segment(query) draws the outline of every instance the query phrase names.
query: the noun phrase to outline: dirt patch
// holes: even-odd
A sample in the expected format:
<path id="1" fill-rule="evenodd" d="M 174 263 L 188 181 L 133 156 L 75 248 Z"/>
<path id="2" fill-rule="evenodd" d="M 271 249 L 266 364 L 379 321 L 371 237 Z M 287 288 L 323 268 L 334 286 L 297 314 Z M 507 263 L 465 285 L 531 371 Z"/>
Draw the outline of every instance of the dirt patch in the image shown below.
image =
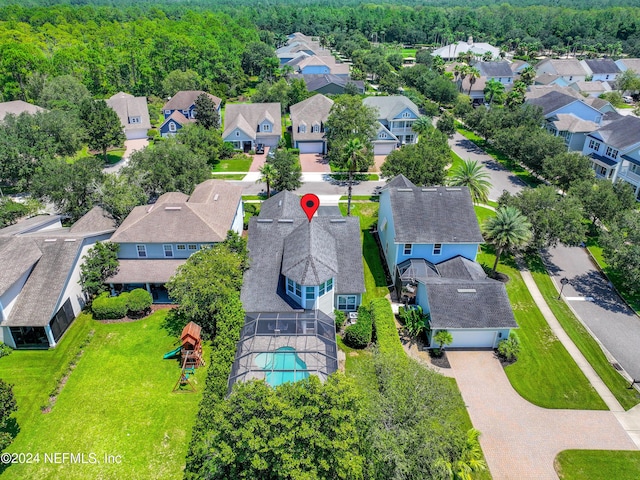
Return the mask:
<path id="1" fill-rule="evenodd" d="M 431 363 L 436 366 L 440 368 L 446 369 L 450 369 L 451 366 L 447 357 L 447 353 L 448 352 L 444 351 L 438 354 L 437 355 L 433 349 L 430 354 Z"/>

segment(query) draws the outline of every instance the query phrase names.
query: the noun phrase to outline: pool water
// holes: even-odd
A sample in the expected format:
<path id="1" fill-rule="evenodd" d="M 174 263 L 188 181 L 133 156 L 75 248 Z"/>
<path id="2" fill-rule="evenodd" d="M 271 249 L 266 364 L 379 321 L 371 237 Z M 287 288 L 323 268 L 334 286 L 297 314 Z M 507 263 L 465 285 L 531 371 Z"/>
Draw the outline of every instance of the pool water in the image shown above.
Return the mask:
<path id="1" fill-rule="evenodd" d="M 255 364 L 266 372 L 265 377 L 266 382 L 274 387 L 283 383 L 299 381 L 309 376 L 306 363 L 296 354 L 295 348 L 288 346 L 278 348 L 275 352 L 269 352 L 259 353 L 254 360 Z"/>

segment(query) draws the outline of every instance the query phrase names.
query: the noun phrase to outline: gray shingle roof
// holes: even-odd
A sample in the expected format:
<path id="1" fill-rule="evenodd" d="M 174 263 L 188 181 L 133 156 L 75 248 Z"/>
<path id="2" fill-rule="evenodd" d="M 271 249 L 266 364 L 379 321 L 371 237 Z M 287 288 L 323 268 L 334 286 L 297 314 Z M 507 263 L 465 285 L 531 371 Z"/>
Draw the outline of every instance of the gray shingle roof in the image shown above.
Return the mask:
<path id="1" fill-rule="evenodd" d="M 362 101 L 365 105 L 373 107 L 378 110 L 377 118 L 390 121 L 398 116 L 401 112 L 407 108 L 411 110 L 418 118 L 420 115 L 418 107 L 407 97 L 400 95 L 392 95 L 390 96 L 383 96 L 367 97 Z"/>
<path id="2" fill-rule="evenodd" d="M 41 107 L 34 105 L 28 103 L 20 100 L 13 101 L 5 102 L 0 103 L 0 122 L 4 119 L 6 115 L 12 114 L 17 116 L 25 112 L 30 114 L 34 114 L 38 112 L 45 111 L 45 109 Z"/>
<path id="3" fill-rule="evenodd" d="M 387 189 L 388 188 L 394 188 L 392 187 L 401 188 L 419 188 L 402 174 L 400 174 L 387 181 L 387 184 L 383 188 Z"/>
<path id="4" fill-rule="evenodd" d="M 466 258 L 461 256 L 457 256 L 437 264 L 436 267 L 441 276 L 447 278 L 453 278 L 467 280 L 478 280 L 485 279 L 486 275 L 481 265 Z"/>
<path id="5" fill-rule="evenodd" d="M 113 109 L 117 114 L 124 129 L 151 129 L 150 117 L 148 110 L 146 97 L 137 97 L 123 92 L 119 92 L 106 100 L 107 105 Z M 140 123 L 130 124 L 128 120 L 132 117 L 140 117 Z"/>
<path id="6" fill-rule="evenodd" d="M 527 99 L 527 103 L 533 105 L 541 107 L 543 115 L 547 115 L 565 106 L 578 101 L 578 99 L 572 96 L 556 91 L 552 91 L 538 98 Z"/>
<path id="7" fill-rule="evenodd" d="M 79 234 L 93 232 L 114 231 L 117 227 L 115 219 L 107 212 L 102 207 L 97 206 L 94 207 L 76 222 L 72 226 L 69 230 L 70 233 L 75 234 Z"/>
<path id="8" fill-rule="evenodd" d="M 609 59 L 585 59 L 584 61 L 589 68 L 593 74 L 616 74 L 621 72 L 618 66 L 612 59 L 608 58 Z"/>
<path id="9" fill-rule="evenodd" d="M 258 126 L 263 120 L 267 119 L 273 123 L 273 130 L 267 134 L 280 135 L 282 131 L 281 118 L 281 107 L 280 103 L 255 103 L 251 104 L 227 104 L 225 110 L 223 139 L 228 137 L 234 129 L 239 128 L 246 134 L 252 138 L 256 137 L 257 130 Z"/>
<path id="10" fill-rule="evenodd" d="M 196 91 L 190 91 L 179 91 L 163 106 L 163 110 L 188 110 L 195 102 L 198 96 L 204 93 L 215 103 L 216 107 L 219 107 L 222 100 L 220 98 L 200 90 Z"/>
<path id="11" fill-rule="evenodd" d="M 308 223 L 303 222 L 284 239 L 283 259 L 281 273 L 302 285 L 319 285 L 331 278 L 335 277 L 338 271 L 338 253 L 336 247 L 336 241 L 316 220 Z"/>
<path id="12" fill-rule="evenodd" d="M 197 186 L 188 201 L 181 201 L 185 196 L 179 192 L 171 192 L 164 195 L 153 205 L 135 207 L 113 235 L 111 241 L 119 243 L 144 242 L 156 243 L 193 242 L 220 242 L 224 240 L 228 231 L 231 227 L 242 196 L 242 187 L 236 186 L 222 180 L 207 180 Z"/>
<path id="13" fill-rule="evenodd" d="M 135 259 L 131 260 L 119 260 L 119 265 L 118 272 L 113 276 L 107 279 L 107 282 L 120 284 L 129 283 L 165 283 L 174 275 L 177 268 L 186 263 L 186 259 Z"/>
<path id="14" fill-rule="evenodd" d="M 548 59 L 538 64 L 538 68 L 544 64 L 549 63 L 556 74 L 563 76 L 580 76 L 587 75 L 588 73 L 580 62 L 580 61 L 573 59 Z"/>
<path id="15" fill-rule="evenodd" d="M 245 312 L 287 312 L 300 309 L 299 305 L 290 299 L 285 292 L 284 277 L 281 273 L 284 263 L 285 240 L 296 231 L 288 248 L 294 247 L 297 236 L 304 240 L 308 236 L 313 238 L 316 232 L 326 231 L 325 235 L 334 239 L 335 243 L 336 261 L 326 260 L 330 253 L 325 246 L 318 246 L 320 251 L 308 252 L 313 256 L 322 258 L 324 262 L 331 263 L 331 268 L 337 268 L 334 286 L 335 294 L 360 293 L 365 292 L 359 220 L 357 217 L 314 217 L 312 223 L 308 221 L 297 200 L 297 213 L 294 206 L 293 197 L 298 197 L 288 192 L 281 192 L 264 203 L 258 218 L 252 218 L 249 225 L 248 244 L 250 259 L 250 268 L 245 273 L 241 296 Z M 283 213 L 291 216 L 286 217 Z"/>
<path id="16" fill-rule="evenodd" d="M 317 124 L 321 126 L 325 123 L 334 102 L 322 94 L 318 94 L 309 98 L 290 107 L 292 126 L 292 131 L 293 141 L 315 140 L 320 141 L 324 139 L 324 134 L 321 127 L 318 132 L 312 132 L 313 125 Z M 300 132 L 299 127 L 303 121 L 306 126 L 306 132 Z"/>
<path id="17" fill-rule="evenodd" d="M 640 118 L 633 116 L 622 116 L 622 117 L 603 126 L 594 132 L 594 136 L 599 136 L 603 142 L 610 146 L 623 152 L 627 149 L 640 142 Z"/>
<path id="18" fill-rule="evenodd" d="M 58 215 L 38 215 L 28 219 L 22 220 L 13 225 L 0 229 L 0 237 L 5 236 L 10 236 L 29 233 L 53 225 L 57 223 L 60 224 L 62 216 Z"/>
<path id="19" fill-rule="evenodd" d="M 474 65 L 480 72 L 482 76 L 489 77 L 513 77 L 514 75 L 508 62 L 503 61 L 501 62 L 478 62 Z"/>
<path id="20" fill-rule="evenodd" d="M 480 231 L 468 187 L 452 187 L 408 188 L 388 187 L 392 214 L 395 227 L 395 243 L 427 244 L 438 243 L 480 243 L 484 241 Z"/>
<path id="21" fill-rule="evenodd" d="M 344 88 L 347 84 L 352 83 L 356 85 L 360 92 L 364 93 L 364 82 L 359 80 L 353 80 L 346 76 L 331 74 L 302 74 L 301 76 L 305 82 L 308 91 L 316 91 L 330 84 L 335 84 Z"/>
<path id="22" fill-rule="evenodd" d="M 0 238 L 0 257 L 2 264 L 0 271 L 0 295 L 4 294 L 14 283 L 32 268 L 37 261 L 41 258 L 42 254 L 35 241 L 29 238 L 9 237 Z"/>

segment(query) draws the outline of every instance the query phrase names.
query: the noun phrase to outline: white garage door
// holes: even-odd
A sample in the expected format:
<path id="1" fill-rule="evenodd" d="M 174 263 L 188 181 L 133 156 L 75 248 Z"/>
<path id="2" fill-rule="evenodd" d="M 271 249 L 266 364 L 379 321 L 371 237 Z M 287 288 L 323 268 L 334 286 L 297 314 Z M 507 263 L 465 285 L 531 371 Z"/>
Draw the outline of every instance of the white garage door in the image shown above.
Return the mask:
<path id="1" fill-rule="evenodd" d="M 301 154 L 315 153 L 319 154 L 323 154 L 323 142 L 298 142 L 298 147 Z"/>
<path id="2" fill-rule="evenodd" d="M 391 153 L 395 148 L 395 143 L 376 143 L 378 144 L 374 144 L 374 155 L 387 155 Z"/>
<path id="3" fill-rule="evenodd" d="M 448 348 L 493 348 L 497 333 L 493 330 L 449 330 L 453 337 L 453 343 L 448 346 Z"/>

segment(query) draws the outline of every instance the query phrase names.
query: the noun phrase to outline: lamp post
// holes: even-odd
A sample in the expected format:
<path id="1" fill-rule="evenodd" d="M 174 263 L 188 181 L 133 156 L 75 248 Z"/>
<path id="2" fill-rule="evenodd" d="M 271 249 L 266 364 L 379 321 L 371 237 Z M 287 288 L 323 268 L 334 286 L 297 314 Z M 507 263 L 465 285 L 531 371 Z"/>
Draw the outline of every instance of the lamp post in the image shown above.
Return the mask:
<path id="1" fill-rule="evenodd" d="M 570 283 L 568 279 L 565 277 L 564 277 L 560 279 L 561 287 L 560 294 L 559 292 L 558 300 L 560 300 L 562 295 L 563 290 L 566 284 Z"/>

